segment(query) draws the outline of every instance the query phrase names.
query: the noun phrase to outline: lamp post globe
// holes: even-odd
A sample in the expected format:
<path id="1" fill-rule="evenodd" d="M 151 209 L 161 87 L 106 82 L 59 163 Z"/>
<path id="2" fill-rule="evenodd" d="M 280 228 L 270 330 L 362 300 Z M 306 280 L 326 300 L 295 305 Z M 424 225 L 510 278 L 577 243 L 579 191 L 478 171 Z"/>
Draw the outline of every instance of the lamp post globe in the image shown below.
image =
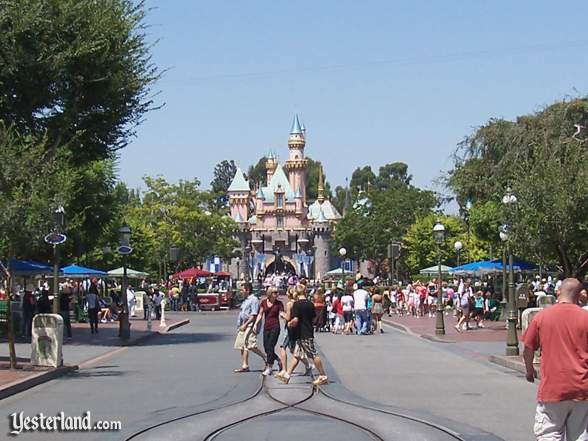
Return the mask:
<path id="1" fill-rule="evenodd" d="M 346 248 L 343 247 L 339 249 L 339 253 L 341 257 L 345 257 L 347 253 L 347 252 Z"/>
<path id="2" fill-rule="evenodd" d="M 461 265 L 460 264 L 460 251 L 461 251 L 463 247 L 463 243 L 460 241 L 456 241 L 454 244 L 454 248 L 457 254 L 457 266 Z"/>
<path id="3" fill-rule="evenodd" d="M 119 237 L 119 244 L 122 246 L 129 246 L 130 242 L 131 232 L 131 230 L 129 226 L 125 224 L 125 225 L 121 226 L 118 231 Z"/>
<path id="4" fill-rule="evenodd" d="M 445 228 L 443 224 L 438 220 L 437 220 L 435 225 L 433 228 L 433 236 L 437 244 L 440 245 L 444 242 L 445 238 Z"/>
<path id="5" fill-rule="evenodd" d="M 445 240 L 445 227 L 438 219 L 433 227 L 432 234 L 437 245 L 438 265 L 438 286 L 437 297 L 436 320 L 436 324 L 435 331 L 436 335 L 445 335 L 444 314 L 442 290 L 442 280 L 441 257 L 441 246 Z"/>

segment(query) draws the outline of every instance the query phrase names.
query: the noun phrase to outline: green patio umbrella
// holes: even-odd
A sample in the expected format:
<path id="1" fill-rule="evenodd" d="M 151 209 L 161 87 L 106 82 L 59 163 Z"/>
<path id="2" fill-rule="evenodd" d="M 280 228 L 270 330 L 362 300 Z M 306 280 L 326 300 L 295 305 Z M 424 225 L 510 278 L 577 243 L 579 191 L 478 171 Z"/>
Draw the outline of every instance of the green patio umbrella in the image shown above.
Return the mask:
<path id="1" fill-rule="evenodd" d="M 149 274 L 148 273 L 135 270 L 131 269 L 132 268 L 127 268 L 127 277 L 130 278 L 143 278 L 148 276 Z M 111 277 L 123 277 L 124 268 L 122 267 L 108 271 L 108 275 Z"/>

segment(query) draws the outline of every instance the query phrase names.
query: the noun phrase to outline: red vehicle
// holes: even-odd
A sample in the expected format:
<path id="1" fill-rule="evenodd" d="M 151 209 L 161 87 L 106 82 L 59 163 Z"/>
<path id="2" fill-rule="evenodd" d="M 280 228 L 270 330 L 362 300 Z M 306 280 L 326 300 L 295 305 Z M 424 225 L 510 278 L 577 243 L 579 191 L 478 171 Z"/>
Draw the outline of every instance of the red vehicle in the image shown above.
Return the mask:
<path id="1" fill-rule="evenodd" d="M 230 273 L 220 272 L 214 273 L 212 282 L 208 289 L 208 293 L 198 293 L 198 300 L 201 310 L 211 310 L 213 311 L 223 309 L 229 309 L 233 306 L 234 298 L 231 286 Z"/>
<path id="2" fill-rule="evenodd" d="M 221 309 L 221 297 L 220 293 L 216 292 L 212 292 L 208 293 L 198 293 L 198 303 L 201 310 L 210 311 L 215 311 Z"/>

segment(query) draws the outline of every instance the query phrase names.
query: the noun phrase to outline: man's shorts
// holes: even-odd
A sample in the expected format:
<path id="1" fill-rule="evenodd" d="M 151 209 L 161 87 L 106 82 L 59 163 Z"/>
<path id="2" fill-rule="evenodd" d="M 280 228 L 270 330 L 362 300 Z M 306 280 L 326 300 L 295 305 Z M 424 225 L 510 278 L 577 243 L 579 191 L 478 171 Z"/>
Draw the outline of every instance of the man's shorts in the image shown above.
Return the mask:
<path id="1" fill-rule="evenodd" d="M 535 437 L 539 441 L 557 441 L 561 440 L 574 441 L 583 441 L 588 440 L 588 401 L 569 401 L 543 403 L 541 401 L 537 404 L 534 428 Z"/>
<path id="2" fill-rule="evenodd" d="M 307 358 L 314 359 L 318 354 L 315 347 L 314 342 L 314 338 L 310 338 L 306 339 L 297 341 L 295 349 L 294 354 L 297 358 Z"/>
<path id="3" fill-rule="evenodd" d="M 234 348 L 240 350 L 247 350 L 255 348 L 257 344 L 256 334 L 252 332 L 253 324 L 252 324 L 247 327 L 245 331 L 239 330 L 236 337 L 235 341 Z"/>
<path id="4" fill-rule="evenodd" d="M 344 322 L 347 323 L 351 321 L 352 321 L 352 311 L 343 311 Z"/>

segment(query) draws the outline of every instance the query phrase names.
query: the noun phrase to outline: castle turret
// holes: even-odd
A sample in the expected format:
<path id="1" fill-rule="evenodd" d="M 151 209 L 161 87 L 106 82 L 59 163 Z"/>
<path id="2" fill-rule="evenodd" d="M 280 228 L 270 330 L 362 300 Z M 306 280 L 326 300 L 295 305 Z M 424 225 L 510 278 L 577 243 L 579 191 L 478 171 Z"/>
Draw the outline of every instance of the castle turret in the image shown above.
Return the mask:
<path id="1" fill-rule="evenodd" d="M 232 219 L 239 223 L 243 223 L 249 218 L 248 214 L 248 210 L 250 195 L 250 190 L 249 185 L 245 179 L 243 173 L 238 166 L 237 170 L 232 182 L 228 189 L 230 211 Z"/>
<path id="2" fill-rule="evenodd" d="M 312 221 L 312 228 L 314 235 L 314 239 L 315 253 L 314 257 L 315 261 L 315 278 L 319 279 L 323 278 L 330 269 L 330 264 L 331 258 L 329 242 L 330 242 L 331 230 L 331 225 L 321 207 L 317 218 Z"/>
<path id="3" fill-rule="evenodd" d="M 295 115 L 288 140 L 289 155 L 289 159 L 286 161 L 285 166 L 288 172 L 289 180 L 291 188 L 296 189 L 300 188 L 303 198 L 303 206 L 306 206 L 306 193 L 305 182 L 306 168 L 308 162 L 304 155 L 305 141 L 305 130 L 301 124 L 297 115 Z"/>
<path id="4" fill-rule="evenodd" d="M 266 182 L 268 185 L 272 178 L 274 174 L 278 164 L 277 159 L 272 153 L 270 153 L 267 158 L 265 166 L 266 166 Z"/>

